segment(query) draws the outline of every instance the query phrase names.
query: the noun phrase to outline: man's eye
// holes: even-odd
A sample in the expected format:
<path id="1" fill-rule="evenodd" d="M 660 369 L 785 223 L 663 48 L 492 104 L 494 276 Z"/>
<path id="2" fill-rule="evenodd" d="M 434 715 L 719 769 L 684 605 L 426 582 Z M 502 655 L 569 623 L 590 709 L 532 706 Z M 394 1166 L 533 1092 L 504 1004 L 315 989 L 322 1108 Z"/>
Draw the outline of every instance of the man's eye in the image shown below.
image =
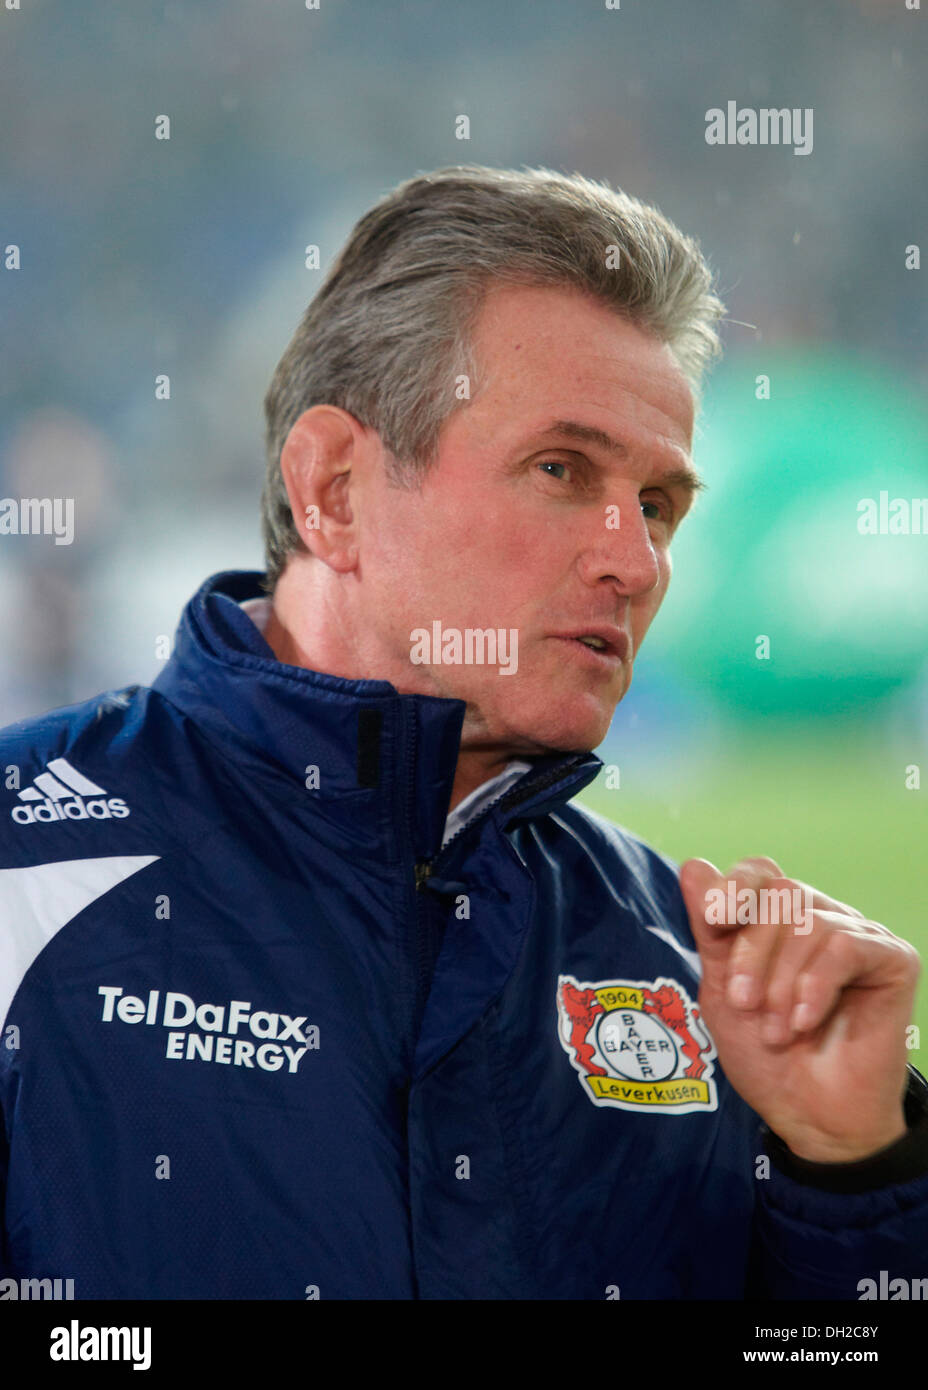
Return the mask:
<path id="1" fill-rule="evenodd" d="M 542 461 L 538 466 L 541 469 L 562 469 L 570 473 L 570 466 L 564 462 L 555 460 Z M 547 475 L 558 477 L 558 480 L 563 480 L 562 475 L 551 474 Z"/>
<path id="2" fill-rule="evenodd" d="M 642 511 L 646 518 L 662 521 L 671 522 L 673 515 L 673 509 L 669 502 L 645 501 L 641 503 Z M 654 515 L 650 517 L 645 508 L 652 508 Z"/>

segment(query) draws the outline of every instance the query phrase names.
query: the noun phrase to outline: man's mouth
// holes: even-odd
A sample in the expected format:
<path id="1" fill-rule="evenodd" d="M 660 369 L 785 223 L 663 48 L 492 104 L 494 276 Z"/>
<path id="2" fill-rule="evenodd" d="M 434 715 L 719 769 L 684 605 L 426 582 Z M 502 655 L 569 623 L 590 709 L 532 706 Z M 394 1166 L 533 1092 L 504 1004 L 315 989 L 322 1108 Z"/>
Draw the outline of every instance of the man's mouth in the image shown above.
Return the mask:
<path id="1" fill-rule="evenodd" d="M 568 641 L 575 646 L 581 646 L 592 655 L 611 666 L 624 662 L 628 657 L 630 645 L 628 635 L 621 628 L 603 626 L 596 629 L 586 630 L 581 629 L 573 632 L 551 635 L 560 640 Z"/>

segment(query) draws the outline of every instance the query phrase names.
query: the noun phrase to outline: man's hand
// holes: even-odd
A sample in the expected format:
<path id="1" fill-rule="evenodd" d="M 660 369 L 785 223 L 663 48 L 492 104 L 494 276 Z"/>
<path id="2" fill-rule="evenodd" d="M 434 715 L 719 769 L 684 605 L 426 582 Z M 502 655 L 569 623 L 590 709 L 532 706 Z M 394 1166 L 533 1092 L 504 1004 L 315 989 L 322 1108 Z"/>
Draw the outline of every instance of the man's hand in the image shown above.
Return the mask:
<path id="1" fill-rule="evenodd" d="M 681 867 L 680 883 L 704 971 L 698 1001 L 724 1071 L 736 1090 L 797 1157 L 817 1162 L 850 1162 L 865 1158 L 901 1138 L 907 1132 L 902 1102 L 906 1086 L 906 1037 L 920 965 L 915 949 L 854 909 L 784 875 L 776 863 L 764 857 L 740 860 L 724 878 L 707 860 L 691 859 Z M 761 889 L 787 889 L 812 909 L 799 922 L 760 924 L 758 913 L 742 926 L 718 909 L 722 890 L 728 903 L 745 887 L 757 897 Z"/>

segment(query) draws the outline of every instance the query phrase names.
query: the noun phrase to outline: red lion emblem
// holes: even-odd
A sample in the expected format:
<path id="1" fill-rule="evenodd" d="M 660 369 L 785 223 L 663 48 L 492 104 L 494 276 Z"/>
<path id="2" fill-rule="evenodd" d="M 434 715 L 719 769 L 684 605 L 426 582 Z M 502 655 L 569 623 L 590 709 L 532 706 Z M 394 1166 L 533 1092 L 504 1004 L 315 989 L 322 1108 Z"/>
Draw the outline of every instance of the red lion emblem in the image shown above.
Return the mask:
<path id="1" fill-rule="evenodd" d="M 592 1062 L 594 1046 L 585 1039 L 596 1017 L 604 1012 L 602 1004 L 597 1000 L 594 989 L 580 990 L 564 981 L 561 987 L 561 1004 L 571 1023 L 570 1045 L 574 1050 L 580 1063 L 590 1074 L 607 1075 L 606 1069 Z"/>
<path id="2" fill-rule="evenodd" d="M 690 1061 L 684 1073 L 688 1078 L 699 1079 L 706 1070 L 706 1064 L 702 1059 L 702 1054 L 712 1050 L 709 1041 L 701 1048 L 691 1032 L 688 1025 L 686 1005 L 677 990 L 666 984 L 655 991 L 648 988 L 643 988 L 644 1011 L 653 1014 L 677 1035 L 682 1044 L 682 1052 Z M 694 1005 L 692 1012 L 694 1021 L 699 1021 L 699 1010 Z"/>

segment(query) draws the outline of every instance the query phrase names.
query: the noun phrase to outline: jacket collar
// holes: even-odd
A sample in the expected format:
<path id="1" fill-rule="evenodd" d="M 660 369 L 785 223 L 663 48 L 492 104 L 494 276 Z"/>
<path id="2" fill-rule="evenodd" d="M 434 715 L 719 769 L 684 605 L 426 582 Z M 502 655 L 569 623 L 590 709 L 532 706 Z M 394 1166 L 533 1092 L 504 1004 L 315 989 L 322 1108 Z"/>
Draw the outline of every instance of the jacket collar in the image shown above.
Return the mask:
<path id="1" fill-rule="evenodd" d="M 254 622 L 239 606 L 243 600 L 262 596 L 261 572 L 228 571 L 210 577 L 188 603 L 179 623 L 172 658 L 152 686 L 211 736 L 237 745 L 246 762 L 272 763 L 296 782 L 302 800 L 309 796 L 331 823 L 342 821 L 355 832 L 390 842 L 399 853 L 404 825 L 416 858 L 431 858 L 439 851 L 453 784 L 465 709 L 463 700 L 399 693 L 389 681 L 345 678 L 280 663 Z M 531 760 L 532 766 L 499 803 L 521 820 L 567 801 L 595 777 L 603 762 L 593 753 L 558 753 Z M 318 767 L 318 787 L 307 791 L 308 771 Z"/>

